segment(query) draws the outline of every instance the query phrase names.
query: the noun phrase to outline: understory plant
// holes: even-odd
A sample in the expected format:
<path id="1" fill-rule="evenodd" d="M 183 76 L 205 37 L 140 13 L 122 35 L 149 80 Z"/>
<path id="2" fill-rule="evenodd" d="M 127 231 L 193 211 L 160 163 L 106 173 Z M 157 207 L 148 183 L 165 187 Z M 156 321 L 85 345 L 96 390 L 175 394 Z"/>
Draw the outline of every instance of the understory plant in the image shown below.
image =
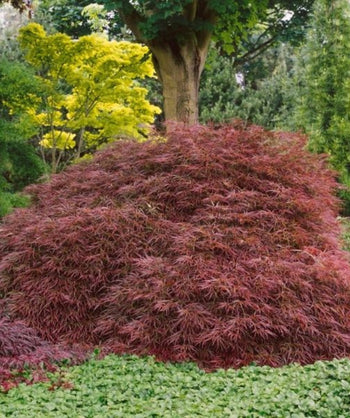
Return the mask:
<path id="1" fill-rule="evenodd" d="M 155 116 L 160 110 L 146 99 L 147 90 L 140 85 L 140 80 L 154 75 L 154 69 L 149 56 L 147 48 L 137 43 L 109 41 L 99 34 L 90 35 L 74 40 L 67 35 L 60 33 L 49 35 L 38 23 L 31 23 L 20 30 L 19 42 L 26 55 L 26 60 L 34 67 L 37 76 L 45 87 L 39 105 L 27 108 L 27 112 L 39 127 L 38 140 L 44 159 L 49 162 L 53 173 L 59 171 L 67 162 L 92 153 L 103 145 L 125 136 L 129 136 L 141 139 L 145 137 Z"/>
<path id="2" fill-rule="evenodd" d="M 83 417 L 90 418 L 103 416 L 108 418 L 121 417 L 197 417 L 238 417 L 257 418 L 262 416 L 275 417 L 309 417 L 314 416 L 328 418 L 348 417 L 350 412 L 349 390 L 350 386 L 350 361 L 346 359 L 329 362 L 319 362 L 304 367 L 295 364 L 279 368 L 261 367 L 253 365 L 236 370 L 220 370 L 208 374 L 192 363 L 161 363 L 150 357 L 122 356 L 109 355 L 102 360 L 93 359 L 79 366 L 61 369 L 59 373 L 49 374 L 46 382 L 27 386 L 23 384 L 5 394 L 0 392 L 0 409 L 2 417 L 34 418 L 39 417 L 52 418 L 67 416 L 74 418 Z"/>

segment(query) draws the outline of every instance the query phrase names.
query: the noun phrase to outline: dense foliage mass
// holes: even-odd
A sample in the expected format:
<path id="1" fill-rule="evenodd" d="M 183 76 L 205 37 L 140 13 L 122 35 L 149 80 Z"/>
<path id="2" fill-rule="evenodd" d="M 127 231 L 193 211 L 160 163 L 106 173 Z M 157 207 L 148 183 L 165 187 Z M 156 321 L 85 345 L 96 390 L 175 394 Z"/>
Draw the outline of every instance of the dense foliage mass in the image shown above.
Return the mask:
<path id="1" fill-rule="evenodd" d="M 146 98 L 147 90 L 141 87 L 138 80 L 153 76 L 154 71 L 147 48 L 135 43 L 109 41 L 98 35 L 91 35 L 72 40 L 66 34 L 57 33 L 49 36 L 39 24 L 31 23 L 20 30 L 20 45 L 27 52 L 26 59 L 35 69 L 38 77 L 47 88 L 37 106 L 28 107 L 27 112 L 40 128 L 40 145 L 49 151 L 45 158 L 51 163 L 51 170 L 56 173 L 68 150 L 71 158 L 78 158 L 91 152 L 105 143 L 113 141 L 124 135 L 143 138 L 159 109 L 151 105 Z"/>
<path id="2" fill-rule="evenodd" d="M 294 109 L 291 115 L 295 120 L 294 129 L 301 129 L 310 136 L 310 148 L 317 152 L 327 152 L 330 156 L 330 162 L 338 171 L 341 182 L 346 186 L 340 193 L 345 203 L 345 213 L 348 217 L 350 213 L 350 174 L 349 139 L 350 132 L 349 111 L 350 90 L 349 77 L 350 55 L 349 51 L 350 29 L 350 3 L 346 0 L 318 0 L 315 4 L 313 16 L 305 45 L 300 52 L 294 81 L 295 89 L 297 96 L 294 101 Z"/>
<path id="3" fill-rule="evenodd" d="M 232 58 L 221 54 L 217 48 L 212 48 L 201 78 L 199 101 L 200 121 L 204 123 L 210 122 L 223 123 L 238 118 L 264 127 L 268 129 L 274 129 L 284 127 L 288 123 L 295 106 L 296 85 L 293 85 L 293 97 L 290 93 L 291 75 L 295 58 L 292 47 L 286 45 L 282 45 L 277 48 L 271 48 L 260 56 L 249 62 L 242 65 Z M 296 131 L 298 129 L 287 129 Z"/>
<path id="4" fill-rule="evenodd" d="M 178 417 L 292 417 L 320 417 L 329 418 L 350 416 L 349 392 L 350 382 L 350 363 L 347 359 L 330 362 L 320 362 L 307 366 L 292 365 L 281 368 L 275 368 L 251 366 L 236 370 L 219 370 L 213 373 L 205 373 L 192 363 L 172 364 L 159 363 L 148 357 L 124 356 L 117 357 L 111 355 L 100 361 L 92 360 L 84 364 L 51 376 L 47 383 L 26 386 L 22 385 L 6 394 L 0 394 L 0 410 L 3 417 L 34 418 L 40 417 L 53 418 L 69 416 L 73 418 L 88 417 Z"/>
<path id="5" fill-rule="evenodd" d="M 335 182 L 318 157 L 303 151 L 304 138 L 287 133 L 268 133 L 257 127 L 243 128 L 228 126 L 217 129 L 203 127 L 185 128 L 169 128 L 169 141 L 120 142 L 102 152 L 90 163 L 75 166 L 53 178 L 50 183 L 32 186 L 26 190 L 34 197 L 34 207 L 9 216 L 1 227 L 0 291 L 3 314 L 36 330 L 42 339 L 57 342 L 100 344 L 112 352 L 150 353 L 163 360 L 194 360 L 206 368 L 237 367 L 254 362 L 276 366 L 295 361 L 305 363 L 347 355 L 350 351 L 350 269 L 345 255 L 338 245 L 337 201 L 332 194 Z"/>
<path id="6" fill-rule="evenodd" d="M 302 50 L 299 65 L 303 67 L 303 76 L 300 88 L 302 93 L 300 100 L 299 119 L 300 126 L 310 135 L 311 145 L 315 151 L 329 153 L 333 164 L 339 171 L 349 171 L 349 141 L 350 123 L 348 119 L 348 104 L 350 94 L 349 83 L 349 74 L 350 56 L 348 47 L 350 36 L 350 3 L 345 0 L 319 0 L 315 6 L 312 25 L 308 33 L 306 45 Z"/>
<path id="7" fill-rule="evenodd" d="M 40 87 L 32 72 L 26 66 L 1 58 L 0 63 L 0 217 L 10 211 L 13 206 L 22 206 L 26 203 L 26 199 L 17 193 L 25 186 L 35 181 L 45 173 L 45 166 L 28 140 L 38 132 L 26 113 L 26 108 L 34 106 L 40 95 Z"/>

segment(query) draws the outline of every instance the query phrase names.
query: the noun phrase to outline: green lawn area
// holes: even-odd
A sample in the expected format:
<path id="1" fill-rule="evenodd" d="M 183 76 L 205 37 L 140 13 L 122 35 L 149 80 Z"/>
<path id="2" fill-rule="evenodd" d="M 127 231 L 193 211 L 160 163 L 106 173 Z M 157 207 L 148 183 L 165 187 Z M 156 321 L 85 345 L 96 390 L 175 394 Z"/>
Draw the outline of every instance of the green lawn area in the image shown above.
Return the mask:
<path id="1" fill-rule="evenodd" d="M 254 365 L 236 370 L 221 370 L 211 373 L 205 372 L 192 363 L 174 364 L 166 364 L 157 362 L 151 357 L 122 356 L 110 355 L 101 360 L 93 359 L 81 365 L 62 369 L 60 374 L 50 374 L 51 382 L 34 384 L 30 386 L 22 384 L 6 393 L 0 393 L 0 417 L 68 417 L 72 418 L 85 417 L 222 417 L 329 417 L 346 418 L 350 416 L 350 360 L 346 359 L 315 363 L 304 367 L 296 364 L 280 368 L 260 367 Z M 345 246 L 350 250 L 350 222 L 343 219 Z"/>

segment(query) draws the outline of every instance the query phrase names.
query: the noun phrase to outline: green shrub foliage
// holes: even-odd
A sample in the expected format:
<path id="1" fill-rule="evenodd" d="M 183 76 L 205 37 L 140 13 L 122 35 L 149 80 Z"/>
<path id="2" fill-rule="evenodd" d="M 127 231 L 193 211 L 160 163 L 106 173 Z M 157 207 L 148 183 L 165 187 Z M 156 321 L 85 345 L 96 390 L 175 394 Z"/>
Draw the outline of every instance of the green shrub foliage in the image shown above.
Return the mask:
<path id="1" fill-rule="evenodd" d="M 220 55 L 217 49 L 213 48 L 210 54 L 207 65 L 203 73 L 201 82 L 199 108 L 201 122 L 211 122 L 220 123 L 229 121 L 237 118 L 272 129 L 285 126 L 290 117 L 291 105 L 294 99 L 290 86 L 292 84 L 290 79 L 293 67 L 293 49 L 289 46 L 284 44 L 267 51 L 262 55 L 253 60 L 242 65 L 238 65 L 233 59 L 225 55 Z M 242 76 L 242 83 L 238 83 L 236 76 Z"/>
<path id="2" fill-rule="evenodd" d="M 299 104 L 296 117 L 298 126 L 304 130 L 310 137 L 310 147 L 313 151 L 329 153 L 332 165 L 340 172 L 340 180 L 346 185 L 348 190 L 343 190 L 341 194 L 345 201 L 345 211 L 350 214 L 350 155 L 349 151 L 350 139 L 349 103 L 350 99 L 350 54 L 349 50 L 350 34 L 350 6 L 347 0 L 320 0 L 315 3 L 314 15 L 305 46 L 300 53 L 299 66 L 299 73 L 296 80 L 299 93 Z"/>
<path id="3" fill-rule="evenodd" d="M 25 108 L 37 100 L 40 88 L 32 72 L 22 64 L 11 62 L 5 59 L 0 59 L 0 66 L 0 178 L 0 217 L 10 211 L 13 206 L 23 206 L 25 203 L 25 198 L 15 194 L 27 185 L 37 180 L 45 171 L 45 166 L 41 159 L 36 153 L 35 147 L 27 140 L 37 133 L 34 123 L 25 113 Z"/>

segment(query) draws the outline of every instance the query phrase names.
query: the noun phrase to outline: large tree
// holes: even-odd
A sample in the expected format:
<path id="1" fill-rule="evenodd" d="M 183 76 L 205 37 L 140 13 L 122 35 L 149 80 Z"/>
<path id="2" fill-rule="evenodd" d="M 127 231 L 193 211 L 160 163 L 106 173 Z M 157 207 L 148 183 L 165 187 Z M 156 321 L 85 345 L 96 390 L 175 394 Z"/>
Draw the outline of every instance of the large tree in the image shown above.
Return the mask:
<path id="1" fill-rule="evenodd" d="M 281 34 L 286 34 L 290 28 L 302 27 L 314 0 L 157 0 L 98 0 L 109 9 L 116 10 L 132 31 L 138 41 L 147 45 L 151 51 L 156 71 L 163 88 L 165 119 L 177 120 L 192 124 L 198 122 L 198 98 L 199 82 L 206 58 L 211 39 L 218 39 L 230 52 L 238 51 L 254 27 L 259 23 L 262 29 L 255 44 L 251 46 L 249 53 L 260 50 L 269 45 Z M 14 4 L 21 0 L 12 0 Z M 290 14 L 285 15 L 288 9 Z"/>
<path id="2" fill-rule="evenodd" d="M 254 26 L 260 22 L 264 28 L 264 35 L 255 46 L 257 50 L 276 38 L 276 34 L 285 32 L 289 28 L 304 22 L 312 4 L 313 0 L 284 1 L 258 0 L 253 1 L 249 0 L 238 1 L 228 0 L 177 0 L 171 1 L 163 0 L 159 1 L 139 0 L 116 0 L 103 2 L 108 6 L 116 7 L 124 21 L 132 31 L 138 41 L 146 44 L 151 51 L 156 71 L 163 88 L 165 119 L 177 120 L 192 124 L 198 122 L 198 98 L 199 82 L 206 58 L 210 42 L 213 37 L 218 39 L 232 50 L 237 50 Z M 290 11 L 288 19 L 286 16 L 286 10 Z"/>

